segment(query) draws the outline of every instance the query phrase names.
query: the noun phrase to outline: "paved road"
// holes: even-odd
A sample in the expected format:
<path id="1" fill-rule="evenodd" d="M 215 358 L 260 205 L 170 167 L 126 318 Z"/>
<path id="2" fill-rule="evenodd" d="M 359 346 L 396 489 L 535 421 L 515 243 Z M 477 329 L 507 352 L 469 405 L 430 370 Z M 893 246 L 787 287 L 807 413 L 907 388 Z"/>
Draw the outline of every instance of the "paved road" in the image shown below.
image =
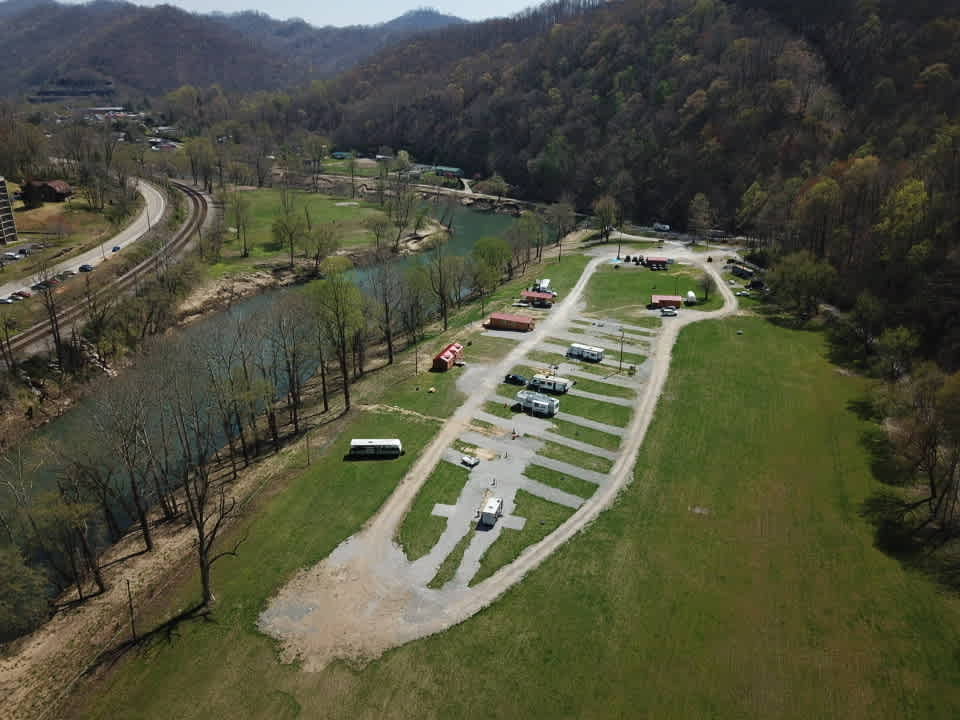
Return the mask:
<path id="1" fill-rule="evenodd" d="M 124 230 L 90 250 L 56 264 L 53 268 L 53 274 L 68 270 L 77 271 L 80 265 L 87 264 L 96 266 L 112 255 L 112 248 L 116 246 L 123 248 L 139 240 L 150 228 L 155 221 L 162 217 L 166 206 L 165 196 L 160 190 L 150 183 L 140 180 L 136 187 L 145 199 L 144 207 L 136 218 Z M 6 297 L 19 290 L 28 289 L 35 282 L 31 275 L 0 285 L 0 297 Z M 30 262 L 28 260 L 22 260 L 17 264 Z M 18 265 L 12 265 L 11 269 L 16 269 Z"/>
<path id="2" fill-rule="evenodd" d="M 338 657 L 359 661 L 374 658 L 391 648 L 444 630 L 467 619 L 491 603 L 605 510 L 631 478 L 638 454 L 667 378 L 673 346 L 682 327 L 694 321 L 727 316 L 736 310 L 736 299 L 712 265 L 679 248 L 662 251 L 696 264 L 715 276 L 726 305 L 715 312 L 685 312 L 665 323 L 654 344 L 649 380 L 638 400 L 637 411 L 624 433 L 624 442 L 618 458 L 600 489 L 563 525 L 540 542 L 527 548 L 518 559 L 474 587 L 452 583 L 437 591 L 424 587 L 436 568 L 420 561 L 411 565 L 392 538 L 421 487 L 453 441 L 464 432 L 506 372 L 554 331 L 567 325 L 592 274 L 607 257 L 591 260 L 573 291 L 498 363 L 489 367 L 468 398 L 425 449 L 396 490 L 366 527 L 337 547 L 331 555 L 312 568 L 303 571 L 278 592 L 258 621 L 261 630 L 281 640 L 284 660 L 301 660 L 306 670 L 319 670 Z"/>

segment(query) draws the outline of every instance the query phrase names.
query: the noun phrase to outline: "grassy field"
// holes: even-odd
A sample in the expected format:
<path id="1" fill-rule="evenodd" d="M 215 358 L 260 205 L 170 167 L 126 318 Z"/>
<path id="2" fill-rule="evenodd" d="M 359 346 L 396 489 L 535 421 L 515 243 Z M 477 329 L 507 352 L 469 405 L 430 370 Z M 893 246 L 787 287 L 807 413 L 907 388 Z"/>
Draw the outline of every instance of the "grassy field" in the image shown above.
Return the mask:
<path id="1" fill-rule="evenodd" d="M 244 522 L 251 534 L 240 555 L 215 569 L 220 605 L 213 621 L 186 624 L 164 641 L 117 664 L 72 711 L 75 718 L 233 718 L 241 707 L 244 718 L 401 718 L 415 712 L 430 718 L 635 718 L 795 719 L 956 718 L 960 713 L 960 600 L 875 548 L 873 529 L 860 515 L 863 501 L 879 488 L 860 438 L 868 426 L 847 407 L 864 393 L 864 381 L 841 374 L 825 361 L 822 335 L 779 328 L 758 318 L 739 318 L 687 327 L 675 350 L 673 370 L 634 477 L 611 508 L 488 609 L 443 633 L 395 649 L 363 668 L 338 663 L 317 674 L 277 662 L 275 643 L 255 631 L 256 616 L 279 585 L 297 569 L 317 561 L 375 511 L 436 425 L 385 416 L 411 450 L 391 463 L 341 463 L 334 452 Z M 490 550 L 489 567 L 500 566 L 512 556 L 516 535 L 544 530 L 526 500 L 516 513 L 529 518 L 523 533 L 504 534 Z M 383 432 L 383 416 L 362 412 L 350 432 Z M 182 602 L 197 597 L 195 586 Z"/>
<path id="2" fill-rule="evenodd" d="M 563 523 L 575 511 L 571 509 L 546 500 L 522 490 L 517 490 L 514 515 L 525 518 L 526 522 L 522 530 L 502 529 L 499 537 L 487 550 L 481 558 L 480 567 L 469 584 L 474 585 L 492 575 L 498 570 L 516 559 L 525 548 L 539 541 Z"/>
<path id="3" fill-rule="evenodd" d="M 504 284 L 485 299 L 483 310 L 477 305 L 453 319 L 451 323 L 460 326 L 480 321 L 492 312 L 500 311 L 513 312 L 520 311 L 540 317 L 542 311 L 513 308 L 512 303 L 519 299 L 521 290 L 528 288 L 534 276 L 528 273 L 528 277 L 515 279 Z M 550 277 L 552 288 L 559 294 L 560 301 L 571 290 L 579 279 L 590 258 L 581 254 L 563 255 L 560 262 L 553 261 L 537 266 L 531 266 L 530 271 L 540 277 Z M 517 340 L 523 339 L 524 333 L 517 333 Z"/>
<path id="4" fill-rule="evenodd" d="M 574 365 L 579 369 L 591 373 L 605 376 L 610 375 L 615 375 L 616 371 L 604 366 L 594 363 L 581 362 L 567 358 L 562 354 L 538 350 L 534 350 L 527 354 L 527 358 L 532 361 L 551 365 L 562 363 L 566 363 Z"/>
<path id="5" fill-rule="evenodd" d="M 533 463 L 524 468 L 523 474 L 532 479 L 580 497 L 586 499 L 592 496 L 598 487 L 594 484 Z"/>
<path id="6" fill-rule="evenodd" d="M 575 387 L 584 391 L 624 398 L 631 398 L 635 396 L 635 391 L 628 387 L 596 381 L 584 378 L 577 377 L 575 380 Z M 529 378 L 536 374 L 544 373 L 549 369 L 545 366 L 537 367 L 529 365 L 517 365 L 512 368 L 510 372 L 514 374 L 519 374 Z"/>
<path id="7" fill-rule="evenodd" d="M 469 531 L 465 534 L 441 564 L 436 574 L 428 584 L 428 587 L 435 589 L 441 588 L 455 576 L 457 570 L 462 562 L 463 556 L 474 535 L 474 531 L 472 525 Z"/>
<path id="8" fill-rule="evenodd" d="M 612 460 L 550 441 L 546 441 L 543 447 L 538 451 L 538 455 L 564 462 L 586 469 L 604 473 L 608 472 L 613 465 Z"/>
<path id="9" fill-rule="evenodd" d="M 489 413 L 505 419 L 511 419 L 516 413 L 509 406 L 505 407 L 503 403 L 491 401 L 486 401 L 483 406 L 483 410 Z"/>
<path id="10" fill-rule="evenodd" d="M 604 265 L 592 277 L 586 293 L 588 311 L 631 324 L 642 325 L 651 314 L 646 308 L 653 294 L 665 294 L 686 296 L 688 291 L 694 291 L 702 301 L 703 296 L 697 281 L 702 271 L 690 266 L 672 266 L 669 271 L 655 272 L 642 268 L 624 268 L 616 271 L 612 266 Z M 722 306 L 722 299 L 719 292 L 712 292 L 708 301 L 695 306 L 694 310 L 713 310 Z"/>
<path id="11" fill-rule="evenodd" d="M 447 522 L 445 518 L 433 516 L 431 512 L 436 503 L 455 504 L 469 476 L 469 471 L 464 467 L 455 466 L 447 462 L 440 462 L 422 487 L 399 529 L 397 539 L 411 562 L 426 554 L 438 540 L 446 527 Z"/>
<path id="12" fill-rule="evenodd" d="M 561 411 L 592 420 L 623 428 L 629 423 L 632 412 L 632 408 L 582 397 L 566 395 L 561 398 L 560 407 Z"/>
<path id="13" fill-rule="evenodd" d="M 280 212 L 280 191 L 272 188 L 244 191 L 250 203 L 251 221 L 248 233 L 249 256 L 243 259 L 240 243 L 236 236 L 228 233 L 228 241 L 223 245 L 220 261 L 212 266 L 210 272 L 215 276 L 234 271 L 244 270 L 263 262 L 283 262 L 288 256 L 287 248 L 276 243 L 271 232 L 273 222 Z M 364 223 L 368 218 L 382 215 L 382 211 L 373 203 L 358 200 L 356 205 L 346 204 L 344 199 L 297 190 L 291 192 L 296 212 L 302 215 L 309 213 L 311 224 L 315 225 L 331 223 L 336 225 L 337 236 L 344 247 L 368 247 L 374 240 L 373 235 L 365 228 Z M 228 212 L 227 227 L 231 226 L 232 221 Z"/>
<path id="14" fill-rule="evenodd" d="M 554 426 L 553 432 L 559 435 L 584 442 L 608 450 L 617 450 L 621 443 L 620 437 L 612 434 L 591 428 L 587 428 L 561 419 L 553 418 L 551 420 Z"/>

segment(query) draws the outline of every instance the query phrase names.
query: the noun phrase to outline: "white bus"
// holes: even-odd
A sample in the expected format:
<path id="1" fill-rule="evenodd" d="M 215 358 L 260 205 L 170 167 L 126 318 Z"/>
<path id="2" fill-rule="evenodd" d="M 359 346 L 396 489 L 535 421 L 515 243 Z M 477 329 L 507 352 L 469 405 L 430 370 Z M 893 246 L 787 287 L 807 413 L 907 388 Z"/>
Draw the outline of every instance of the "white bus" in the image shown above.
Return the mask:
<path id="1" fill-rule="evenodd" d="M 358 458 L 399 457 L 403 452 L 402 442 L 398 439 L 352 439 L 350 445 L 350 457 Z"/>
<path id="2" fill-rule="evenodd" d="M 571 358 L 587 360 L 593 362 L 599 362 L 603 360 L 604 356 L 604 349 L 602 348 L 576 343 L 570 345 L 566 355 Z"/>
<path id="3" fill-rule="evenodd" d="M 528 387 L 534 390 L 564 394 L 574 385 L 574 381 L 569 379 L 555 376 L 541 374 L 537 374 L 528 382 Z"/>

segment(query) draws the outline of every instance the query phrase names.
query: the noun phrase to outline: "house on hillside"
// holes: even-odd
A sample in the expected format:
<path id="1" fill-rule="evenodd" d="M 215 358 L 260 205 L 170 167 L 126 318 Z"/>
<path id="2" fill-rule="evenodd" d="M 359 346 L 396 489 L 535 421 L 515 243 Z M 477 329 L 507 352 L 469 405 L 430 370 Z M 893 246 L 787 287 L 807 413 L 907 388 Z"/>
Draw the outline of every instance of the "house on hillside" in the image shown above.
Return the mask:
<path id="1" fill-rule="evenodd" d="M 463 170 L 457 167 L 443 166 L 434 166 L 433 171 L 437 176 L 444 177 L 451 177 L 462 178 L 464 174 Z"/>
<path id="2" fill-rule="evenodd" d="M 26 207 L 35 207 L 45 202 L 64 202 L 73 194 L 73 190 L 69 184 L 62 180 L 31 180 L 23 188 L 21 194 Z"/>

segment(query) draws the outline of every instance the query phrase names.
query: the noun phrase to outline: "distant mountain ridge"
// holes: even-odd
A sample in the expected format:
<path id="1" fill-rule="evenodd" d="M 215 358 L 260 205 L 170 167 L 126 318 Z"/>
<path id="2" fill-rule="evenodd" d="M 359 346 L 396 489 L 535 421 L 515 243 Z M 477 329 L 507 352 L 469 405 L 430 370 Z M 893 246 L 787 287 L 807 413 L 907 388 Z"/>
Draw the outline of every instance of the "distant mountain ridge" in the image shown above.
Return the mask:
<path id="1" fill-rule="evenodd" d="M 230 15 L 197 15 L 166 5 L 148 7 L 106 0 L 80 5 L 67 5 L 48 0 L 8 0 L 0 3 L 0 45 L 5 51 L 5 68 L 0 77 L 0 95 L 26 94 L 45 88 L 62 88 L 65 95 L 76 84 L 86 87 L 99 83 L 115 89 L 118 96 L 157 95 L 185 84 L 200 86 L 217 84 L 228 90 L 247 91 L 301 84 L 313 76 L 319 77 L 342 71 L 409 36 L 466 21 L 431 10 L 417 10 L 375 26 L 315 27 L 301 20 L 279 21 L 254 10 Z"/>

